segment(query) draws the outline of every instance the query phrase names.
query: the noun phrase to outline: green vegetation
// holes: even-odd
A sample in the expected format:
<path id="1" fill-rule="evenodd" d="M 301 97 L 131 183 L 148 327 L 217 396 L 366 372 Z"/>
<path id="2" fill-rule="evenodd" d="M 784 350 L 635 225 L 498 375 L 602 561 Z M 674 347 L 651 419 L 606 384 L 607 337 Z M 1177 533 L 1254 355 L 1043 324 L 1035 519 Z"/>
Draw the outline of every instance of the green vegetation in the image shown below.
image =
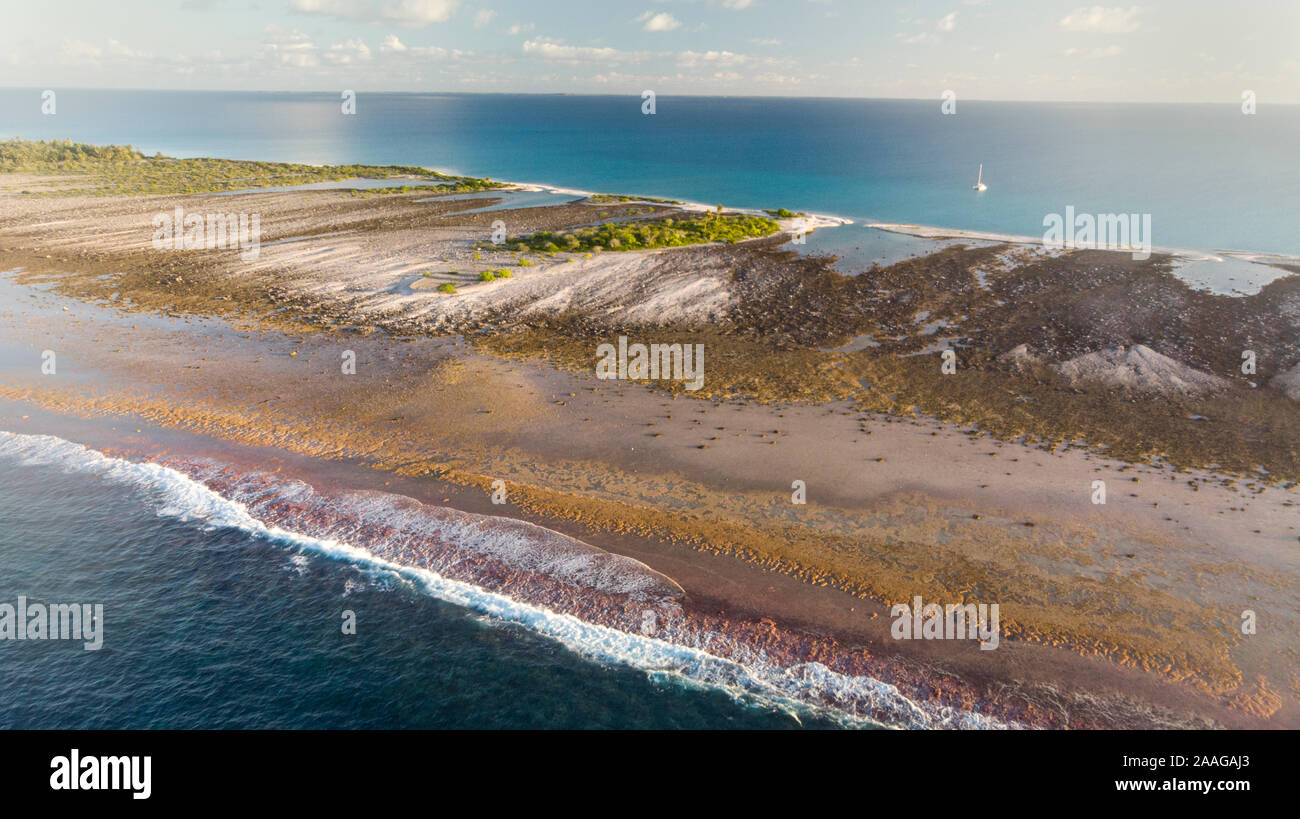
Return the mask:
<path id="1" fill-rule="evenodd" d="M 141 161 L 145 159 L 142 153 L 132 146 L 98 146 L 72 142 L 68 140 L 29 141 L 18 138 L 11 138 L 0 143 L 0 170 L 7 172 L 36 169 L 51 166 L 62 168 L 78 168 L 87 163 L 100 162 L 122 162 Z"/>
<path id="2" fill-rule="evenodd" d="M 395 194 L 426 192 L 432 195 L 443 192 L 443 187 L 438 185 L 404 185 L 380 188 L 362 188 L 348 189 L 349 194 L 354 197 L 365 198 Z"/>
<path id="3" fill-rule="evenodd" d="M 507 268 L 501 268 L 493 270 L 492 272 L 496 278 L 511 278 L 513 273 Z"/>
<path id="4" fill-rule="evenodd" d="M 766 210 L 765 212 L 774 217 L 786 219 L 798 216 L 806 216 L 806 212 L 793 212 L 783 207 L 775 210 Z"/>
<path id="5" fill-rule="evenodd" d="M 668 218 L 637 222 L 607 224 L 558 233 L 545 231 L 521 238 L 518 243 L 536 252 L 553 253 L 557 251 L 574 252 L 609 250 L 630 250 L 681 246 L 714 242 L 734 243 L 746 239 L 771 235 L 779 230 L 779 224 L 765 217 L 736 214 L 720 215 L 708 213 L 685 219 Z"/>
<path id="6" fill-rule="evenodd" d="M 682 203 L 678 200 L 641 196 L 625 195 L 604 194 L 595 194 L 587 198 L 588 202 L 594 204 L 631 202 L 642 202 L 677 205 Z"/>
<path id="7" fill-rule="evenodd" d="M 496 277 L 493 271 L 481 271 L 478 277 L 480 281 L 487 282 L 495 281 Z"/>
<path id="8" fill-rule="evenodd" d="M 349 191 L 352 196 L 365 198 L 384 195 L 426 192 L 432 195 L 440 195 L 456 193 L 479 192 L 503 187 L 504 184 L 485 179 L 446 177 L 454 181 L 433 185 L 409 185 L 368 188 L 356 188 Z"/>
<path id="9" fill-rule="evenodd" d="M 533 262 L 529 260 L 525 259 L 520 259 L 517 264 L 521 267 L 526 267 L 533 266 Z"/>
<path id="10" fill-rule="evenodd" d="M 437 292 L 452 294 L 456 293 L 455 285 L 449 282 L 441 285 L 437 288 Z"/>
<path id="11" fill-rule="evenodd" d="M 389 178 L 407 176 L 439 183 L 353 192 L 356 196 L 429 190 L 432 194 L 486 190 L 502 186 L 490 180 L 443 175 L 412 166 L 382 166 L 360 165 L 324 166 L 205 158 L 178 159 L 162 156 L 146 157 L 132 146 L 96 146 L 64 140 L 32 141 L 15 138 L 0 142 L 0 173 L 28 173 L 70 177 L 71 186 L 44 195 L 107 195 L 208 193 L 363 178 Z"/>

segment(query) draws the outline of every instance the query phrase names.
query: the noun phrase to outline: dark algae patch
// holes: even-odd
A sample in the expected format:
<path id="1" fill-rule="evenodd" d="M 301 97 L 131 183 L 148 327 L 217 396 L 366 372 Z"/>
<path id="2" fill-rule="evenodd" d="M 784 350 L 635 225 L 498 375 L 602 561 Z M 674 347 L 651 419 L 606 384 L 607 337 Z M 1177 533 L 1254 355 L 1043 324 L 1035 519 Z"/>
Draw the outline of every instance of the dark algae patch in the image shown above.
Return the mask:
<path id="1" fill-rule="evenodd" d="M 628 327 L 598 316 L 568 315 L 513 326 L 508 334 L 487 332 L 473 337 L 481 348 L 503 355 L 541 356 L 574 370 L 591 369 L 594 345 L 624 332 L 662 343 L 704 343 L 707 357 L 705 387 L 694 398 L 748 398 L 767 402 L 854 399 L 864 409 L 906 416 L 921 414 L 980 429 L 1003 440 L 1023 440 L 1048 447 L 1084 445 L 1131 462 L 1164 462 L 1179 468 L 1207 467 L 1269 481 L 1300 481 L 1300 434 L 1296 430 L 1296 404 L 1266 382 L 1300 360 L 1300 278 L 1281 278 L 1251 297 L 1231 297 L 1193 290 L 1171 273 L 1167 256 L 1138 262 L 1119 252 L 1085 251 L 1006 264 L 1007 246 L 974 249 L 959 247 L 849 277 L 833 271 L 824 262 L 771 248 L 734 248 L 734 290 L 740 299 L 724 321 L 709 327 Z M 1225 379 L 1223 388 L 1204 394 L 1130 389 L 1103 382 L 1065 379 L 1053 365 L 1103 349 L 1141 344 L 1187 367 Z M 858 336 L 871 336 L 872 347 L 850 352 L 828 352 Z M 1007 355 L 1021 344 L 1034 351 L 1036 362 L 1019 364 Z M 1245 349 L 1256 352 L 1258 372 L 1247 376 L 1239 369 Z M 955 354 L 955 372 L 943 375 L 941 353 L 948 348 Z M 656 381 L 654 387 L 685 393 L 679 383 Z"/>

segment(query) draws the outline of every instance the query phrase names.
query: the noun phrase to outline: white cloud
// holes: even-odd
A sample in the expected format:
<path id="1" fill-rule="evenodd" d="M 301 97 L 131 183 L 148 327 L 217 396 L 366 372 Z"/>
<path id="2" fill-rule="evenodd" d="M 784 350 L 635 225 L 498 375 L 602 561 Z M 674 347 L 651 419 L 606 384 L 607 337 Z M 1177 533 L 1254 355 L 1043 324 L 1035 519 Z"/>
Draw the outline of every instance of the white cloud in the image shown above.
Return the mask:
<path id="1" fill-rule="evenodd" d="M 364 17 L 372 14 L 372 4 L 370 0 L 291 0 L 290 6 L 291 10 L 303 13 L 328 15 L 343 17 Z"/>
<path id="2" fill-rule="evenodd" d="M 62 43 L 61 50 L 64 56 L 76 59 L 97 58 L 101 56 L 103 52 L 101 48 L 79 40 L 69 40 Z"/>
<path id="3" fill-rule="evenodd" d="M 532 31 L 535 27 L 533 23 L 521 24 L 517 23 L 510 26 L 506 33 L 509 35 L 518 35 L 527 32 Z"/>
<path id="4" fill-rule="evenodd" d="M 465 59 L 472 59 L 477 56 L 474 52 L 457 50 L 450 51 L 436 46 L 409 46 L 405 44 L 395 35 L 389 33 L 380 44 L 379 50 L 382 55 L 390 56 L 396 59 L 444 59 L 448 58 Z"/>
<path id="5" fill-rule="evenodd" d="M 326 62 L 337 65 L 348 65 L 358 62 L 363 62 L 371 60 L 371 49 L 359 40 L 350 39 L 342 43 L 331 46 L 321 54 Z"/>
<path id="6" fill-rule="evenodd" d="M 662 12 L 655 14 L 647 11 L 635 19 L 635 22 L 643 22 L 643 30 L 650 32 L 663 32 L 673 30 L 681 26 L 681 22 L 667 12 Z"/>
<path id="7" fill-rule="evenodd" d="M 300 49 L 311 49 L 315 47 L 307 34 L 297 29 L 287 29 L 274 24 L 266 26 L 265 31 L 264 45 L 277 49 L 287 50 Z"/>
<path id="8" fill-rule="evenodd" d="M 459 6 L 459 0 L 400 0 L 400 2 L 385 4 L 380 11 L 380 15 L 383 19 L 390 20 L 412 27 L 419 27 L 438 22 L 445 22 L 451 18 Z"/>
<path id="9" fill-rule="evenodd" d="M 299 13 L 323 15 L 369 22 L 389 20 L 411 27 L 420 27 L 449 20 L 459 8 L 460 0 L 396 0 L 377 6 L 376 0 L 290 0 L 290 9 Z"/>
<path id="10" fill-rule="evenodd" d="M 746 9 L 752 5 L 752 0 L 723 0 L 723 5 L 727 8 L 738 10 Z"/>
<path id="11" fill-rule="evenodd" d="M 1059 21 L 1059 27 L 1066 30 L 1106 33 L 1130 33 L 1139 29 L 1140 23 L 1136 18 L 1141 11 L 1140 7 L 1134 6 L 1129 8 L 1093 6 L 1077 8 Z"/>
<path id="12" fill-rule="evenodd" d="M 317 48 L 306 33 L 295 29 L 284 29 L 276 24 L 266 26 L 263 44 L 263 56 L 274 65 L 298 68 L 313 68 L 319 66 L 319 60 L 315 53 Z"/>
<path id="13" fill-rule="evenodd" d="M 151 59 L 153 55 L 149 53 L 135 50 L 118 41 L 113 39 L 108 39 L 108 51 L 111 56 L 124 57 L 138 59 Z"/>
<path id="14" fill-rule="evenodd" d="M 643 55 L 631 52 L 624 52 L 608 47 L 584 47 L 567 45 L 542 38 L 527 40 L 522 46 L 524 54 L 545 59 L 579 62 L 604 62 L 640 59 Z"/>
<path id="15" fill-rule="evenodd" d="M 475 28 L 481 28 L 490 24 L 497 15 L 496 10 L 484 9 L 479 11 L 475 14 L 474 21 Z"/>
<path id="16" fill-rule="evenodd" d="M 630 82 L 637 78 L 632 75 L 625 74 L 618 72 L 608 72 L 594 75 L 591 78 L 593 82 L 604 85 L 609 84 L 622 84 Z M 574 80 L 580 80 L 576 76 Z"/>
<path id="17" fill-rule="evenodd" d="M 937 26 L 940 31 L 950 32 L 954 30 L 956 26 L 956 22 L 957 12 L 954 11 L 941 18 L 938 22 Z"/>
<path id="18" fill-rule="evenodd" d="M 308 51 L 287 52 L 277 52 L 271 60 L 282 67 L 299 68 L 315 68 L 319 66 L 319 60 L 316 55 Z"/>
<path id="19" fill-rule="evenodd" d="M 727 51 L 718 51 L 696 52 L 688 50 L 680 53 L 677 58 L 678 66 L 689 68 L 704 65 L 713 65 L 730 66 L 743 64 L 751 60 L 748 56 Z"/>

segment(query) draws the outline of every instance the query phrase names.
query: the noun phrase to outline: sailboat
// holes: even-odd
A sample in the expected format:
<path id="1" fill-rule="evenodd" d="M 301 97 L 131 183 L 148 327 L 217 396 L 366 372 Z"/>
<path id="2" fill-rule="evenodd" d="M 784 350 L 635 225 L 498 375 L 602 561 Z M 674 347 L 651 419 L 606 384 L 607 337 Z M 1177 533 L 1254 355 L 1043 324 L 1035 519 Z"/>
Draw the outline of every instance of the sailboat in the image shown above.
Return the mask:
<path id="1" fill-rule="evenodd" d="M 972 186 L 974 190 L 982 192 L 987 190 L 989 188 L 982 181 L 982 162 L 979 167 L 979 172 L 976 185 Z"/>

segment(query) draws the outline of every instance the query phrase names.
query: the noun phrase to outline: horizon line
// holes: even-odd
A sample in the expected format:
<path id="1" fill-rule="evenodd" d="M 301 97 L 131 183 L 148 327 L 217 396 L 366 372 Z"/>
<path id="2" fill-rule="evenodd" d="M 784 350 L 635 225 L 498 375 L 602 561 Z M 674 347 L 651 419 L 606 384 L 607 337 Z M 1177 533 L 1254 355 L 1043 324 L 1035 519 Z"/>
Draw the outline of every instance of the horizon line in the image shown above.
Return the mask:
<path id="1" fill-rule="evenodd" d="M 0 90 L 57 90 L 115 92 L 289 94 L 340 94 L 341 89 L 248 89 L 226 88 L 168 88 L 57 86 L 51 87 L 6 85 L 0 84 Z M 626 97 L 640 98 L 640 92 L 623 93 L 580 91 L 448 91 L 444 90 L 410 91 L 348 89 L 360 94 L 405 95 L 517 96 L 555 97 L 560 96 L 609 97 Z M 812 100 L 844 100 L 910 102 L 925 102 L 942 101 L 943 97 L 885 97 L 838 95 L 707 94 L 656 93 L 657 98 Z M 1096 99 L 1009 99 L 957 96 L 957 102 L 979 102 L 1041 104 L 1166 105 L 1240 105 L 1240 99 L 1220 101 L 1120 100 Z M 1300 106 L 1300 101 L 1290 102 L 1258 102 L 1262 106 Z"/>

